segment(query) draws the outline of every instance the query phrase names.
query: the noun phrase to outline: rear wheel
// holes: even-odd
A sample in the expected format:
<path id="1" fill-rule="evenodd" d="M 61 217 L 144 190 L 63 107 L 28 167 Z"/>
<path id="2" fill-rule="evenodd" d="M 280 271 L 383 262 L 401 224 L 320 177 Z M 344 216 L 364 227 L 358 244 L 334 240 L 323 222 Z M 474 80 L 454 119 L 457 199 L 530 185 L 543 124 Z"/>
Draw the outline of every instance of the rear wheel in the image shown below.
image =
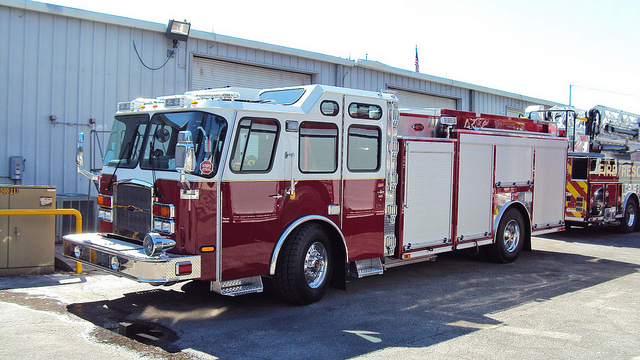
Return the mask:
<path id="1" fill-rule="evenodd" d="M 319 224 L 311 223 L 304 225 L 291 235 L 285 244 L 278 259 L 274 281 L 275 288 L 279 296 L 284 300 L 292 304 L 301 305 L 311 304 L 320 300 L 327 290 L 331 278 L 333 262 L 331 245 L 328 237 Z"/>
<path id="2" fill-rule="evenodd" d="M 637 204 L 635 199 L 631 198 L 628 201 L 624 211 L 624 215 L 621 220 L 621 224 L 617 226 L 617 231 L 621 233 L 629 233 L 633 231 L 637 224 L 638 218 L 638 209 Z"/>
<path id="3" fill-rule="evenodd" d="M 526 232 L 524 226 L 524 220 L 521 213 L 512 207 L 506 211 L 499 224 L 496 236 L 496 241 L 488 250 L 488 254 L 492 260 L 501 263 L 509 263 L 515 261 L 521 252 L 526 236 Z"/>

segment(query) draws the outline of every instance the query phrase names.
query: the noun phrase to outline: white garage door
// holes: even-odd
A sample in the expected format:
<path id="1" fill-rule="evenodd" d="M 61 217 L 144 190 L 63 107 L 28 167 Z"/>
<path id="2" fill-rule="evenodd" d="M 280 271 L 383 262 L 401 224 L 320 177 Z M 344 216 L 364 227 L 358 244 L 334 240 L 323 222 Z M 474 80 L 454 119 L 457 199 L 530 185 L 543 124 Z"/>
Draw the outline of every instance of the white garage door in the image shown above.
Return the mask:
<path id="1" fill-rule="evenodd" d="M 226 61 L 216 60 L 194 56 L 193 61 L 191 81 L 191 90 L 199 90 L 209 88 L 219 88 L 228 86 L 232 86 L 252 88 L 270 88 L 303 85 L 311 84 L 311 75 L 241 64 Z"/>
<path id="2" fill-rule="evenodd" d="M 399 107 L 407 109 L 416 109 L 432 107 L 450 109 L 456 110 L 457 108 L 456 100 L 454 99 L 418 93 L 408 91 L 391 89 L 392 90 L 397 91 L 397 95 L 399 100 Z"/>
<path id="3" fill-rule="evenodd" d="M 506 109 L 506 116 L 515 117 L 519 117 L 522 115 L 524 115 L 524 109 L 521 109 L 507 106 Z"/>

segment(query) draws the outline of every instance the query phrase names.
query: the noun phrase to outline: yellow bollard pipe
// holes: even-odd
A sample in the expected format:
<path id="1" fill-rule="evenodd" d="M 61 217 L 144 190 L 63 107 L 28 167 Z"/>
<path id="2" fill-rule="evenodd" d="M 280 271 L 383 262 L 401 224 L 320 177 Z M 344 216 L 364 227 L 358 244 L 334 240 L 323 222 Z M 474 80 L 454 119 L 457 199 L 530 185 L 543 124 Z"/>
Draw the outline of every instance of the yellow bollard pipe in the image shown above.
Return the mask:
<path id="1" fill-rule="evenodd" d="M 25 215 L 74 215 L 76 218 L 76 233 L 82 233 L 82 216 L 80 212 L 76 209 L 11 209 L 9 210 L 0 210 L 0 216 L 4 215 L 8 216 Z M 82 273 L 82 265 L 80 262 L 76 262 L 76 273 L 78 274 Z"/>

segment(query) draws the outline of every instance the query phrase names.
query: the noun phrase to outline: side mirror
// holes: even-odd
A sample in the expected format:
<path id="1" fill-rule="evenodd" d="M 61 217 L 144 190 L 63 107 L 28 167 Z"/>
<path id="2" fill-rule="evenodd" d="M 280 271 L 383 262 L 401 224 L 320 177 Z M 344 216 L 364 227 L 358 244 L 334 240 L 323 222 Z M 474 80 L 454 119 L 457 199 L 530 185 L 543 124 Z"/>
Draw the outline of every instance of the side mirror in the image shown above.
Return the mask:
<path id="1" fill-rule="evenodd" d="M 77 143 L 76 162 L 78 166 L 78 167 L 82 167 L 84 162 L 83 157 L 83 155 L 84 133 L 79 133 L 78 136 Z"/>
<path id="2" fill-rule="evenodd" d="M 177 142 L 175 150 L 175 166 L 176 170 L 181 172 L 188 173 L 192 173 L 195 169 L 195 150 L 192 139 L 192 133 L 189 131 L 180 131 L 177 138 Z"/>
<path id="3" fill-rule="evenodd" d="M 84 142 L 84 133 L 79 133 L 77 140 L 76 158 L 77 168 L 77 172 L 81 174 L 91 180 L 98 186 L 96 182 L 99 179 L 99 175 L 90 171 L 82 169 L 84 162 L 84 152 L 83 148 Z"/>

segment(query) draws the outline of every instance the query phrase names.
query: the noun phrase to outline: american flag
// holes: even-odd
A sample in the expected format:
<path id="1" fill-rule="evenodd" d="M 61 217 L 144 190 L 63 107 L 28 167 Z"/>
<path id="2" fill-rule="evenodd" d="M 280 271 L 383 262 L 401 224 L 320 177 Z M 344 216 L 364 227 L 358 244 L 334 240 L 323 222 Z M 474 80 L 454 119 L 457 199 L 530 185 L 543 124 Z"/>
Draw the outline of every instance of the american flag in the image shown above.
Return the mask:
<path id="1" fill-rule="evenodd" d="M 416 44 L 415 51 L 416 51 L 415 58 L 415 71 L 419 73 L 419 64 L 418 53 L 417 46 Z"/>

